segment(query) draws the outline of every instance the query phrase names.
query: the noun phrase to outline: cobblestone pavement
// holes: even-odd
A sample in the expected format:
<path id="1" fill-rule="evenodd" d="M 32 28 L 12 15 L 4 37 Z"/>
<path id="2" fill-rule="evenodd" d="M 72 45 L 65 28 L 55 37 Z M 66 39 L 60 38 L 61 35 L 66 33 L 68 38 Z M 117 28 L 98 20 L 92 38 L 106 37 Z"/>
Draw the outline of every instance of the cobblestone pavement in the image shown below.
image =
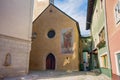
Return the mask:
<path id="1" fill-rule="evenodd" d="M 70 72 L 56 71 L 33 71 L 29 73 L 29 74 L 25 76 L 13 77 L 5 78 L 2 80 L 112 80 L 106 76 L 102 74 L 96 74 L 92 72 L 72 72 L 68 71 Z"/>

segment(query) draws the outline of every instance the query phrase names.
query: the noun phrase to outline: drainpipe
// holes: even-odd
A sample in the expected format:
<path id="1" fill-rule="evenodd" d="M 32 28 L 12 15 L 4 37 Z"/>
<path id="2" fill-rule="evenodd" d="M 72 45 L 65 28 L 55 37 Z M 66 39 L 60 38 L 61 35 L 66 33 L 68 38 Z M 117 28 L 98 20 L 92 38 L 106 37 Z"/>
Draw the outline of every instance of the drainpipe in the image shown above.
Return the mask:
<path id="1" fill-rule="evenodd" d="M 110 47 L 109 42 L 109 38 L 108 34 L 109 36 L 108 31 L 107 18 L 106 3 L 106 0 L 104 0 L 104 6 L 105 4 L 104 8 L 104 12 L 105 16 L 104 14 L 105 20 L 105 25 L 106 37 L 107 50 L 108 50 L 109 57 L 110 61 L 109 59 L 110 63 L 109 64 L 111 71 L 110 73 L 112 78 L 112 69 L 111 60 L 110 53 L 110 49 L 109 45 Z"/>
<path id="2" fill-rule="evenodd" d="M 93 70 L 93 55 L 92 51 L 93 43 L 93 37 L 91 35 L 91 39 L 90 52 L 90 64 L 89 62 L 90 66 L 90 70 Z"/>

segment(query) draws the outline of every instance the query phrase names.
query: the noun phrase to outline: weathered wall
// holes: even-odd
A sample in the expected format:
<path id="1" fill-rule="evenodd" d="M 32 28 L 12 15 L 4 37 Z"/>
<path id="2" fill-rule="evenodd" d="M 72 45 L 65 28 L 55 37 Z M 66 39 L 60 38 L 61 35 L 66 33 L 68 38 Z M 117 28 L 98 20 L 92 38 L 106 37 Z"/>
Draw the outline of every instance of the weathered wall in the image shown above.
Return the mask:
<path id="1" fill-rule="evenodd" d="M 13 76 L 26 74 L 28 73 L 29 63 L 29 56 L 31 44 L 30 40 L 29 42 L 26 40 L 24 40 L 16 38 L 6 36 L 2 35 L 0 35 L 0 74 L 4 76 Z M 11 56 L 11 59 L 8 59 L 11 64 L 9 66 L 5 66 L 6 55 L 8 54 L 9 52 Z"/>
<path id="2" fill-rule="evenodd" d="M 106 20 L 105 14 L 104 10 L 105 12 L 105 0 L 97 0 L 94 6 L 94 11 L 92 21 L 91 29 L 93 40 L 93 49 L 96 48 L 97 48 L 97 44 L 100 42 L 99 38 L 99 34 L 104 27 L 105 31 L 105 42 L 106 42 L 104 47 L 98 49 L 98 57 L 99 61 L 100 69 L 102 69 L 102 68 L 109 72 L 110 73 L 105 74 L 107 73 L 103 70 L 101 70 L 101 72 L 106 75 L 110 77 L 112 77 L 108 75 L 111 75 L 110 69 L 111 69 L 110 61 L 108 47 L 107 48 L 108 44 L 107 38 L 106 27 L 106 23 L 105 18 Z M 102 56 L 105 55 L 106 54 L 108 58 L 107 59 L 108 64 L 107 68 L 103 67 L 102 64 L 103 66 L 102 60 Z"/>
<path id="3" fill-rule="evenodd" d="M 110 0 L 112 1 L 106 0 L 106 10 L 107 24 L 108 30 L 109 42 L 110 52 L 112 67 L 112 72 L 113 74 L 117 74 L 118 76 L 117 70 L 118 72 L 117 68 L 116 63 L 117 65 L 116 58 L 115 57 L 117 53 L 120 53 L 120 41 L 119 43 L 120 39 L 120 36 L 119 38 L 120 32 L 120 23 L 116 24 L 115 17 L 115 8 L 117 4 L 117 2 L 120 0 Z"/>
<path id="4" fill-rule="evenodd" d="M 28 73 L 29 65 L 29 56 L 31 45 L 31 38 L 32 26 L 32 22 L 33 4 L 33 0 L 0 0 L 0 75 L 7 76 L 13 76 L 17 75 L 24 74 Z M 5 61 L 8 62 L 10 62 L 10 65 L 5 65 Z M 6 59 L 6 55 L 9 53 L 11 56 L 12 57 L 7 57 Z"/>
<path id="5" fill-rule="evenodd" d="M 38 17 L 33 23 L 33 32 L 37 32 L 37 37 L 34 41 L 33 39 L 32 46 L 30 61 L 30 69 L 35 70 L 46 70 L 46 58 L 49 53 L 53 53 L 56 59 L 56 63 L 55 70 L 79 70 L 79 54 L 78 50 L 79 46 L 79 31 L 78 33 L 76 22 L 72 20 L 72 19 L 65 15 L 61 12 L 51 5 L 51 6 L 48 7 L 45 11 L 46 12 L 43 12 L 41 16 Z M 64 29 L 69 29 L 67 28 L 72 28 L 73 30 L 74 40 L 73 45 L 74 43 L 74 51 L 73 53 L 69 53 L 65 54 L 61 52 L 61 31 Z M 47 34 L 50 29 L 51 31 L 51 29 L 55 30 L 56 35 L 55 36 L 54 38 L 50 39 L 48 38 Z M 66 57 L 69 57 L 70 61 L 68 62 L 71 62 L 65 65 L 64 64 Z M 52 12 L 49 11 L 52 10 Z"/>
<path id="6" fill-rule="evenodd" d="M 0 0 L 0 34 L 1 34 L 5 35 L 19 38 L 27 40 L 31 40 L 31 34 L 32 24 L 32 20 L 33 4 L 33 0 Z"/>

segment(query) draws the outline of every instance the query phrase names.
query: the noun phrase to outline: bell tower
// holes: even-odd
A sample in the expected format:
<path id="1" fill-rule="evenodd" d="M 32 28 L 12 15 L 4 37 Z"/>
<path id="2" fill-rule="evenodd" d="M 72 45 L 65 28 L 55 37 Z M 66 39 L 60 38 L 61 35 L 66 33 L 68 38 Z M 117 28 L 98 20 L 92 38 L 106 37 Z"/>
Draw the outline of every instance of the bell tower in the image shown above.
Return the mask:
<path id="1" fill-rule="evenodd" d="M 45 7 L 46 9 L 49 4 L 54 4 L 54 0 L 34 0 L 34 4 L 33 17 L 33 22 L 45 9 Z"/>
<path id="2" fill-rule="evenodd" d="M 34 0 L 34 4 L 33 17 L 33 21 L 41 14 L 50 3 L 50 0 Z"/>

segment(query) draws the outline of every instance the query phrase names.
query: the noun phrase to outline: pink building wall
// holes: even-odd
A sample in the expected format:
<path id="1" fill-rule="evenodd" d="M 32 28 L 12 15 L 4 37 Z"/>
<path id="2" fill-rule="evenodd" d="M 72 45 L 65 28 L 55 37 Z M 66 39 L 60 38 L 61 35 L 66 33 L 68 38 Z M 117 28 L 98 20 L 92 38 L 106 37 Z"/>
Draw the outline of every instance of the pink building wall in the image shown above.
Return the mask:
<path id="1" fill-rule="evenodd" d="M 117 64 L 115 58 L 115 56 L 116 52 L 120 52 L 120 22 L 117 24 L 116 25 L 115 18 L 115 13 L 114 15 L 115 11 L 115 7 L 118 1 L 119 0 L 105 0 L 106 2 L 105 1 L 106 6 L 105 4 L 106 8 L 106 12 L 107 24 L 108 32 L 109 44 L 110 52 L 111 60 L 112 68 L 112 72 L 113 74 L 117 74 L 117 70 L 116 65 Z"/>

